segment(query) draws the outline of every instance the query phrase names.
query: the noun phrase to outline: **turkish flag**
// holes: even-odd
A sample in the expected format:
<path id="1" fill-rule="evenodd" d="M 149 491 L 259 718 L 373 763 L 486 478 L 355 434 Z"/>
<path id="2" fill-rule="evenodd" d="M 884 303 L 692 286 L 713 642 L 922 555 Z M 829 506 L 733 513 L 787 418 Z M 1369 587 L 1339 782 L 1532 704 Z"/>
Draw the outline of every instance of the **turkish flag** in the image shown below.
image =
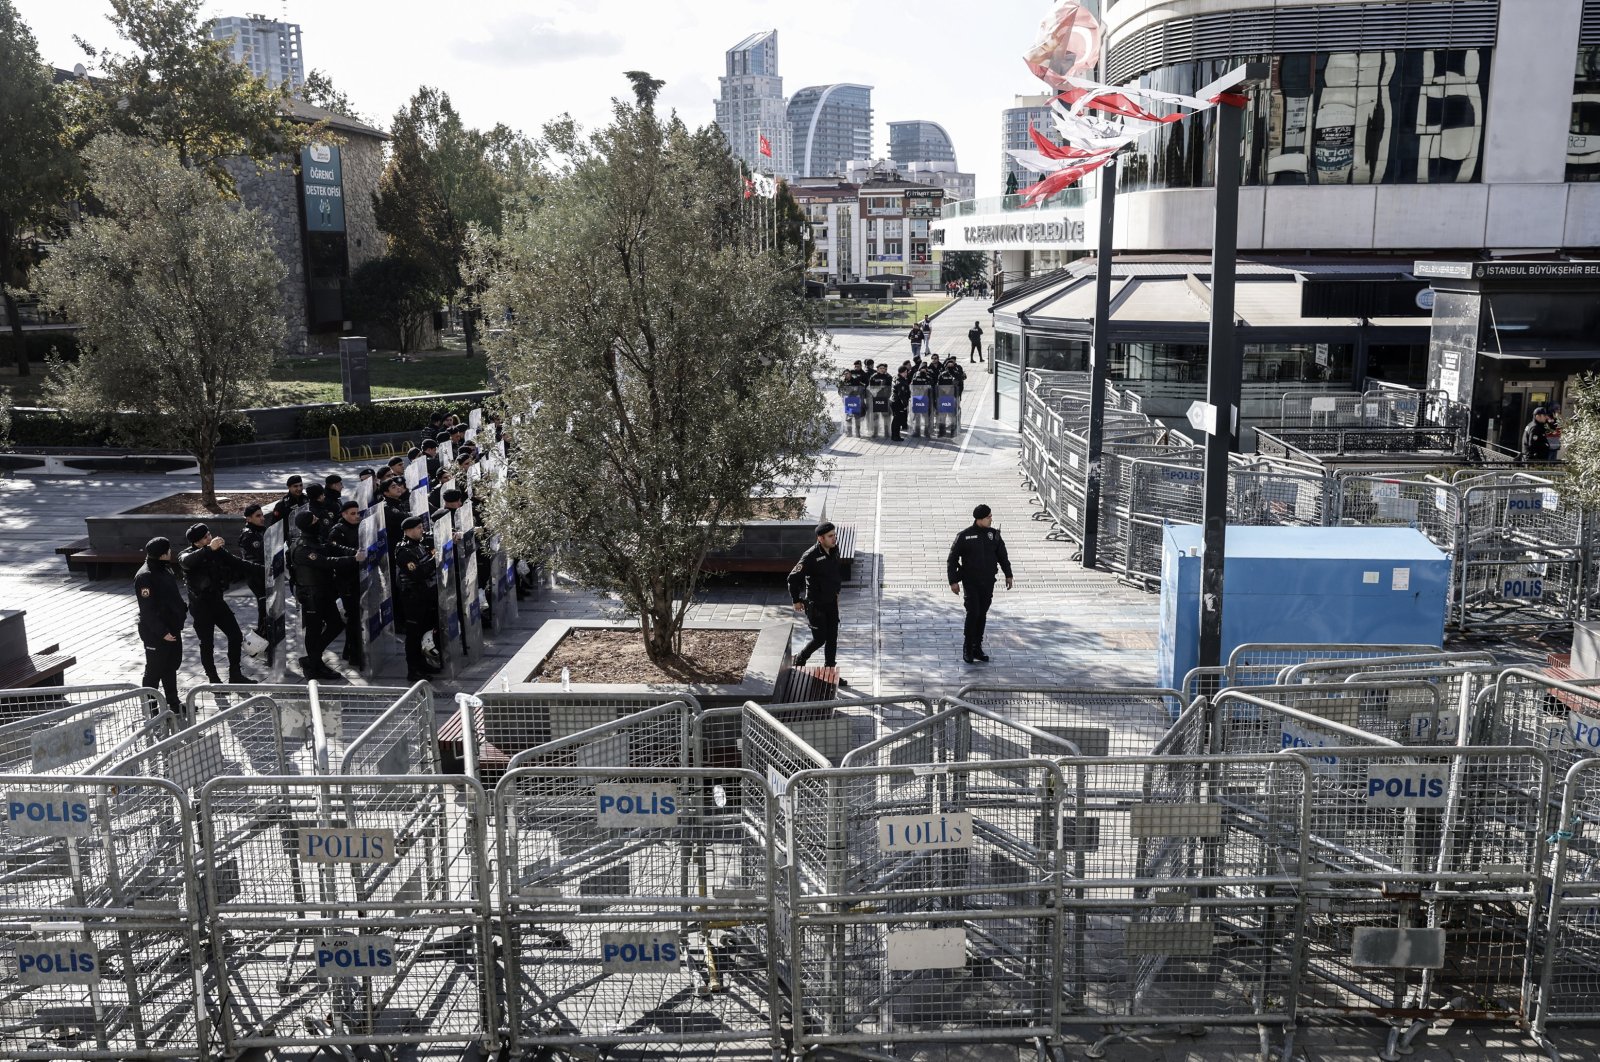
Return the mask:
<path id="1" fill-rule="evenodd" d="M 1069 167 L 1056 171 L 1037 183 L 1018 190 L 1018 194 L 1024 196 L 1022 206 L 1027 207 L 1032 206 L 1072 185 L 1083 177 L 1106 164 L 1110 158 L 1109 154 L 1105 157 L 1093 159 L 1079 165 Z"/>
<path id="2" fill-rule="evenodd" d="M 753 196 L 755 187 L 754 182 L 748 177 L 744 177 L 744 191 L 743 198 L 748 199 Z"/>
<path id="3" fill-rule="evenodd" d="M 1123 117 L 1164 124 L 1169 124 L 1180 120 L 1185 116 L 1180 114 L 1159 116 L 1140 106 L 1123 93 L 1108 91 L 1098 91 L 1073 87 L 1062 91 L 1057 98 L 1077 110 L 1083 107 Z"/>
<path id="4" fill-rule="evenodd" d="M 758 133 L 759 146 L 759 150 L 761 154 L 768 157 L 772 156 L 771 144 L 766 136 Z"/>
<path id="5" fill-rule="evenodd" d="M 1059 160 L 1068 160 L 1095 157 L 1106 152 L 1098 151 L 1078 147 L 1058 145 L 1048 139 L 1035 127 L 1030 126 L 1029 133 L 1039 152 L 1047 158 Z"/>

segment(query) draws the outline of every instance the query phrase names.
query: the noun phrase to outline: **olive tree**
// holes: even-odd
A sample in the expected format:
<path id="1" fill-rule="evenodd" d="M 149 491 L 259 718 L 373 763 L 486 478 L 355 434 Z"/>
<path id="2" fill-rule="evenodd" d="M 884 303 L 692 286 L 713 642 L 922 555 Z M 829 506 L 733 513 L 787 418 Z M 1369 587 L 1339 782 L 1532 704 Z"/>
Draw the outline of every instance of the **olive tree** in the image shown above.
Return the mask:
<path id="1" fill-rule="evenodd" d="M 1590 510 L 1600 510 L 1600 374 L 1586 373 L 1567 385 L 1562 412 L 1560 456 L 1567 474 L 1560 480 L 1561 492 L 1569 502 Z"/>
<path id="2" fill-rule="evenodd" d="M 683 620 L 700 584 L 703 560 L 782 483 L 803 481 L 814 473 L 829 427 L 815 377 L 823 369 L 824 343 L 795 292 L 792 262 L 753 249 L 740 229 L 743 182 L 718 129 L 689 130 L 675 115 L 662 119 L 653 108 L 657 81 L 635 76 L 636 102 L 614 101 L 612 123 L 585 140 L 567 122 L 553 126 L 543 145 L 551 166 L 548 185 L 529 211 L 506 218 L 501 234 L 480 233 L 470 256 L 470 275 L 484 286 L 483 306 L 509 311 L 507 326 L 489 339 L 488 353 L 514 416 L 511 478 L 493 502 L 500 528 L 524 552 L 561 542 L 564 568 L 586 586 L 610 593 L 639 621 L 648 655 L 658 662 L 676 657 Z"/>
<path id="3" fill-rule="evenodd" d="M 80 222 L 38 270 L 38 284 L 47 302 L 80 324 L 78 362 L 53 364 L 51 390 L 56 403 L 71 411 L 92 416 L 131 412 L 161 417 L 166 437 L 197 457 L 204 506 L 220 512 L 215 497 L 215 453 L 224 424 L 259 394 L 283 337 L 284 325 L 278 314 L 278 285 L 284 274 L 261 216 L 230 201 L 204 173 L 184 166 L 173 148 L 138 139 L 106 134 L 93 140 L 84 153 L 91 193 L 101 212 Z"/>

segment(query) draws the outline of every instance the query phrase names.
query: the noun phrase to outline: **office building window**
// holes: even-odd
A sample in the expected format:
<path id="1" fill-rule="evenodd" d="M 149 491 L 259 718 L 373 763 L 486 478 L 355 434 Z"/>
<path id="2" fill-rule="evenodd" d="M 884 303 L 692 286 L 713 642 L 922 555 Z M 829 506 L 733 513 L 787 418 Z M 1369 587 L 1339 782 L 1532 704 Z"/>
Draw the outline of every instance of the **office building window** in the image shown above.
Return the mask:
<path id="1" fill-rule="evenodd" d="M 1600 181 L 1600 46 L 1582 46 L 1578 50 L 1567 151 L 1566 177 L 1568 181 Z"/>
<path id="2" fill-rule="evenodd" d="M 1267 62 L 1271 70 L 1268 82 L 1251 89 L 1245 129 L 1245 183 L 1254 185 L 1465 183 L 1480 181 L 1486 103 L 1492 48 L 1297 53 L 1178 64 L 1153 71 L 1139 80 L 1144 87 L 1189 94 L 1244 61 Z M 1120 188 L 1205 187 L 1213 182 L 1215 114 L 1204 112 L 1143 137 L 1122 166 Z"/>

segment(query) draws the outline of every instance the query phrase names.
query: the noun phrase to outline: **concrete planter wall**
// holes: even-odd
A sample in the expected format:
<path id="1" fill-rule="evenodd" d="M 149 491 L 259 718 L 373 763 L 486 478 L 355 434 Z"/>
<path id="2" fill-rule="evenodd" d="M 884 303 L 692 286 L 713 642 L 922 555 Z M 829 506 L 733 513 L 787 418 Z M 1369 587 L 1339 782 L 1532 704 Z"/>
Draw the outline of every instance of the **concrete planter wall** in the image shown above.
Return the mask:
<path id="1" fill-rule="evenodd" d="M 531 639 L 482 688 L 482 693 L 531 695 L 561 693 L 576 696 L 587 694 L 648 694 L 660 697 L 660 704 L 686 693 L 696 698 L 703 708 L 738 706 L 747 701 L 771 703 L 778 676 L 791 663 L 790 645 L 792 624 L 788 622 L 766 623 L 690 622 L 685 625 L 686 630 L 728 630 L 757 632 L 757 639 L 743 681 L 733 684 L 574 683 L 564 692 L 559 682 L 531 681 L 529 677 L 567 634 L 576 629 L 607 629 L 638 630 L 636 623 L 589 620 L 552 620 L 543 624 Z"/>
<path id="2" fill-rule="evenodd" d="M 237 512 L 207 516 L 132 513 L 125 511 L 85 519 L 91 549 L 99 553 L 139 552 L 152 537 L 167 537 L 172 544 L 175 554 L 187 546 L 185 535 L 188 528 L 197 522 L 205 522 L 213 533 L 224 538 L 230 549 L 236 549 L 237 538 L 244 525 L 243 515 Z M 136 508 L 167 495 L 158 493 L 130 508 Z M 227 492 L 219 492 L 219 497 L 225 496 Z"/>

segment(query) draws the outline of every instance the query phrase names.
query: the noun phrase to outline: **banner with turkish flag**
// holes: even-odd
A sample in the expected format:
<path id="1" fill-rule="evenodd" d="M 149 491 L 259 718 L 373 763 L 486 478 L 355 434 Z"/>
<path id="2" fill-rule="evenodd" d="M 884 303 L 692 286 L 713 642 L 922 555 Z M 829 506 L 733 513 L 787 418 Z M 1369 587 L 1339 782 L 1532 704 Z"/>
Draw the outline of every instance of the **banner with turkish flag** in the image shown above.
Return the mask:
<path id="1" fill-rule="evenodd" d="M 758 133 L 759 149 L 761 154 L 768 157 L 772 157 L 772 151 L 770 142 L 766 136 Z"/>

